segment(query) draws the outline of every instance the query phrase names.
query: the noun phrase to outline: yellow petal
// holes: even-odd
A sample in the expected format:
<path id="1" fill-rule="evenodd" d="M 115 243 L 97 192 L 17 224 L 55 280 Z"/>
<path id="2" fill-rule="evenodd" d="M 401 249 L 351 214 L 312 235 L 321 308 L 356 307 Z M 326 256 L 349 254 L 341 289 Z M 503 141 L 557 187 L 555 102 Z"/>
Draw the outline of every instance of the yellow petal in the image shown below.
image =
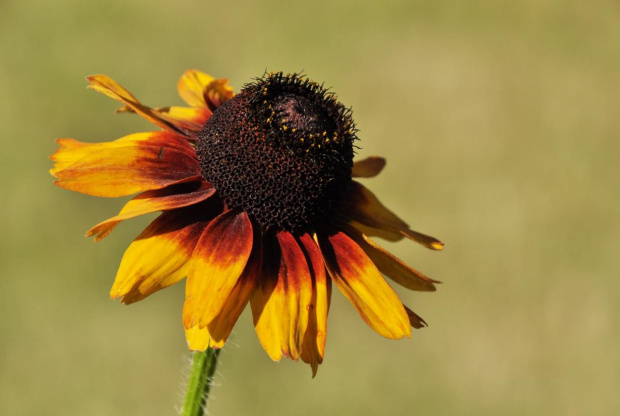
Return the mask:
<path id="1" fill-rule="evenodd" d="M 411 330 L 406 312 L 400 300 L 362 249 L 349 237 L 342 230 L 326 236 L 319 236 L 320 246 L 330 275 L 340 290 L 358 311 L 364 321 L 382 336 L 393 339 L 399 339 L 405 337 L 410 337 Z"/>
<path id="2" fill-rule="evenodd" d="M 269 259 L 260 283 L 252 295 L 251 304 L 256 332 L 262 345 L 273 360 L 280 360 L 283 355 L 295 360 L 300 357 L 304 336 L 308 327 L 309 311 L 312 306 L 312 280 L 306 259 L 298 244 L 289 232 L 278 232 L 277 237 L 280 253 L 271 253 L 273 257 Z M 274 265 L 279 262 L 279 267 L 276 275 Z"/>
<path id="3" fill-rule="evenodd" d="M 205 220 L 200 221 L 188 214 L 188 209 L 167 212 L 161 215 L 147 227 L 129 247 L 126 251 L 121 262 L 114 284 L 110 292 L 111 298 L 123 297 L 121 301 L 128 304 L 138 301 L 163 288 L 172 285 L 186 276 L 191 256 L 197 241 L 207 224 Z"/>
<path id="4" fill-rule="evenodd" d="M 374 242 L 374 241 L 354 228 L 349 226 L 346 230 L 348 234 L 366 253 L 381 272 L 382 273 L 397 283 L 411 290 L 424 291 L 436 291 L 434 284 L 440 282 L 432 279 L 417 270 L 412 268 Z"/>
<path id="5" fill-rule="evenodd" d="M 204 92 L 206 88 L 214 79 L 213 77 L 203 72 L 196 70 L 186 70 L 179 80 L 177 86 L 178 92 L 182 99 L 189 105 L 195 107 L 202 107 L 206 108 L 206 103 L 204 99 Z"/>
<path id="6" fill-rule="evenodd" d="M 232 98 L 234 94 L 233 88 L 228 85 L 228 79 L 217 79 L 208 84 L 205 90 L 204 95 L 207 105 L 213 111 L 225 102 Z"/>
<path id="7" fill-rule="evenodd" d="M 261 243 L 259 238 L 255 238 L 254 244 L 250 258 L 243 273 L 234 286 L 224 304 L 220 312 L 207 326 L 211 335 L 210 348 L 221 348 L 224 344 L 229 336 L 236 322 L 247 304 L 260 276 L 263 256 Z"/>
<path id="8" fill-rule="evenodd" d="M 207 326 L 221 311 L 243 271 L 250 256 L 253 244 L 253 234 L 252 225 L 246 213 L 233 210 L 229 210 L 212 221 L 204 231 L 193 254 L 186 287 L 186 295 L 183 313 L 184 328 L 191 328 L 197 325 L 201 328 Z"/>
<path id="9" fill-rule="evenodd" d="M 311 365 L 313 373 L 313 378 L 315 376 L 319 365 L 323 360 L 325 349 L 327 330 L 327 319 L 331 295 L 331 280 L 327 278 L 323 258 L 316 243 L 309 234 L 303 234 L 299 239 L 300 245 L 305 253 L 309 263 L 313 286 L 312 298 L 308 326 L 304 337 L 301 355 L 302 360 Z"/>
<path id="10" fill-rule="evenodd" d="M 193 351 L 202 351 L 206 350 L 210 342 L 211 336 L 207 327 L 201 328 L 199 326 L 195 326 L 184 330 L 189 349 Z"/>

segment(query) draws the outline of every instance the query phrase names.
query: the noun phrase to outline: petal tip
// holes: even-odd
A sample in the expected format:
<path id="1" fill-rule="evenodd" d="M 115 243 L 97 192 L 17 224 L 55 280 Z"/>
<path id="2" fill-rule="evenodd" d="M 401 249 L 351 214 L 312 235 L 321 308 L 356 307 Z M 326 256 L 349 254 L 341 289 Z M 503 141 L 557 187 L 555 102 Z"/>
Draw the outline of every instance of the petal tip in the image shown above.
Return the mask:
<path id="1" fill-rule="evenodd" d="M 432 250 L 433 249 L 439 251 L 443 250 L 445 246 L 445 244 L 439 241 L 431 243 Z"/>

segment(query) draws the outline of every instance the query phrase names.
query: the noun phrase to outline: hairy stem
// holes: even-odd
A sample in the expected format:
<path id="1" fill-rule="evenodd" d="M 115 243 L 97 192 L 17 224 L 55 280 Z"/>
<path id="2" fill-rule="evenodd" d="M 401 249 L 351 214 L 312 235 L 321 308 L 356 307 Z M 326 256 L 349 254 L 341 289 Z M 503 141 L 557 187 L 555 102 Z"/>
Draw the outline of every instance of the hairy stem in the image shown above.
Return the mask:
<path id="1" fill-rule="evenodd" d="M 202 352 L 194 352 L 192 365 L 187 384 L 187 389 L 184 402 L 181 413 L 182 416 L 203 416 L 205 413 L 212 380 L 217 364 L 218 356 L 221 349 L 215 349 L 207 348 L 207 350 Z"/>

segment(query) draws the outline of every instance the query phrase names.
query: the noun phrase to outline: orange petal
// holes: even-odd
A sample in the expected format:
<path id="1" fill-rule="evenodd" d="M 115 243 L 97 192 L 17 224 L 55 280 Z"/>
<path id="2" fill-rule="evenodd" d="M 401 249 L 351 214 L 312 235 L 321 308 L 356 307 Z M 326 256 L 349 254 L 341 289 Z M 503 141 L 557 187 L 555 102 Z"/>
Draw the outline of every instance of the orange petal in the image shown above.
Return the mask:
<path id="1" fill-rule="evenodd" d="M 386 164 L 386 160 L 384 158 L 376 156 L 370 156 L 365 159 L 355 162 L 352 169 L 352 176 L 355 177 L 370 178 L 378 175 L 382 171 Z"/>
<path id="2" fill-rule="evenodd" d="M 110 233 L 121 221 L 154 212 L 175 209 L 196 204 L 208 198 L 214 194 L 215 190 L 210 183 L 204 182 L 197 183 L 173 185 L 163 189 L 144 192 L 136 196 L 123 207 L 119 214 L 98 224 L 85 233 L 87 237 L 94 236 L 95 241 L 99 241 L 109 235 Z"/>
<path id="3" fill-rule="evenodd" d="M 387 251 L 373 241 L 368 237 L 349 225 L 346 229 L 347 233 L 366 253 L 381 272 L 382 273 L 397 283 L 411 290 L 424 291 L 436 291 L 435 283 L 441 283 L 430 278 L 415 269 L 408 266 L 398 258 Z"/>
<path id="4" fill-rule="evenodd" d="M 221 348 L 224 344 L 229 336 L 236 322 L 247 304 L 260 276 L 263 256 L 259 233 L 256 233 L 252 252 L 243 273 L 234 286 L 224 304 L 220 312 L 207 326 L 211 335 L 210 348 Z"/>
<path id="5" fill-rule="evenodd" d="M 200 166 L 193 149 L 188 142 L 179 135 L 155 133 L 143 133 L 128 136 L 112 142 L 91 144 L 78 144 L 74 141 L 66 139 L 57 141 L 61 147 L 51 156 L 56 162 L 55 167 L 50 172 L 58 179 L 55 183 L 60 187 L 94 196 L 113 197 L 124 196 L 139 192 L 163 188 L 173 184 L 200 180 Z"/>
<path id="6" fill-rule="evenodd" d="M 397 236 L 401 235 L 419 243 L 428 248 L 435 250 L 442 250 L 444 246 L 441 242 L 433 237 L 411 230 L 407 224 L 383 205 L 374 194 L 358 182 L 352 181 L 347 197 L 343 204 L 343 209 L 349 218 L 371 228 Z"/>
<path id="7" fill-rule="evenodd" d="M 195 210 L 182 209 L 164 213 L 151 223 L 126 250 L 110 293 L 111 298 L 122 297 L 121 301 L 128 304 L 138 301 L 163 288 L 172 285 L 187 275 L 189 261 L 197 241 L 207 224 L 207 220 L 198 220 L 196 214 L 202 212 Z"/>
<path id="8" fill-rule="evenodd" d="M 99 75 L 88 76 L 87 79 L 90 83 L 88 87 L 124 104 L 153 124 L 163 129 L 185 134 L 183 130 L 178 128 L 171 122 L 162 118 L 160 114 L 155 110 L 142 104 L 127 90 L 108 76 L 99 74 Z"/>
<path id="9" fill-rule="evenodd" d="M 358 245 L 341 230 L 328 236 L 320 236 L 320 246 L 330 275 L 340 290 L 359 312 L 364 321 L 382 336 L 393 339 L 399 339 L 405 337 L 410 337 L 411 330 L 406 312 L 399 298 L 387 283 L 373 263 L 359 245 Z"/>
<path id="10" fill-rule="evenodd" d="M 203 72 L 196 70 L 186 70 L 179 80 L 177 85 L 178 93 L 185 102 L 191 106 L 196 107 L 201 107 L 206 108 L 206 103 L 203 95 L 206 88 L 214 79 L 213 77 Z"/>
<path id="11" fill-rule="evenodd" d="M 270 259 L 260 285 L 255 290 L 251 299 L 251 304 L 256 332 L 262 345 L 273 360 L 280 360 L 283 355 L 295 360 L 300 357 L 304 336 L 308 327 L 309 313 L 312 303 L 312 279 L 305 256 L 298 244 L 290 233 L 282 231 L 277 233 L 277 238 L 281 253 L 270 253 L 276 257 Z M 272 271 L 279 256 L 279 268 L 277 275 Z M 274 242 L 273 249 L 277 248 Z"/>
<path id="12" fill-rule="evenodd" d="M 229 210 L 212 221 L 204 231 L 193 254 L 186 286 L 186 295 L 183 313 L 184 328 L 191 328 L 197 325 L 202 328 L 208 325 L 221 311 L 243 271 L 250 256 L 253 244 L 253 229 L 247 213 L 234 210 Z"/>
<path id="13" fill-rule="evenodd" d="M 311 365 L 314 377 L 318 369 L 318 365 L 322 363 L 324 355 L 327 331 L 327 319 L 331 295 L 331 280 L 327 278 L 323 258 L 318 246 L 309 234 L 303 234 L 299 239 L 301 246 L 307 257 L 312 277 L 313 291 L 308 326 L 304 337 L 301 355 L 302 360 Z"/>
<path id="14" fill-rule="evenodd" d="M 417 329 L 419 329 L 428 326 L 428 324 L 418 315 L 406 306 L 403 305 L 405 309 L 409 319 L 410 323 L 411 326 Z"/>

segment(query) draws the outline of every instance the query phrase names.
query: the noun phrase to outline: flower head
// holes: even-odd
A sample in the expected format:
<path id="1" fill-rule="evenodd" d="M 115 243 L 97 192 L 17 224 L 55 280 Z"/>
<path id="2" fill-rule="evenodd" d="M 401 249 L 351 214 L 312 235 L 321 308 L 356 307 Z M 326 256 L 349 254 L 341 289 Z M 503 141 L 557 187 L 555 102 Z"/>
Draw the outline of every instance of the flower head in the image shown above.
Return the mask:
<path id="1" fill-rule="evenodd" d="M 58 139 L 60 147 L 51 157 L 55 164 L 51 171 L 60 187 L 94 196 L 117 197 L 137 194 L 113 217 L 96 225 L 86 233 L 97 241 L 106 237 L 121 221 L 152 212 L 163 211 L 126 249 L 110 294 L 129 305 L 187 277 L 183 321 L 189 349 L 221 348 L 249 301 L 258 338 L 271 358 L 277 360 L 284 356 L 311 364 L 314 374 L 323 359 L 332 281 L 357 310 L 365 322 L 380 334 L 393 340 L 410 336 L 410 327 L 421 328 L 426 322 L 402 304 L 382 275 L 412 290 L 434 291 L 436 282 L 382 249 L 370 236 L 378 236 L 396 240 L 406 237 L 437 251 L 444 247 L 438 240 L 415 231 L 383 205 L 367 188 L 351 178 L 372 178 L 384 168 L 385 159 L 372 157 L 353 163 L 356 130 L 350 111 L 338 102 L 334 94 L 298 74 L 269 73 L 247 85 L 236 96 L 227 81 L 193 70 L 185 72 L 178 84 L 179 93 L 190 107 L 148 108 L 112 79 L 102 75 L 88 77 L 90 87 L 124 104 L 118 111 L 138 113 L 162 130 L 132 134 L 111 142 L 89 144 L 70 139 Z"/>

